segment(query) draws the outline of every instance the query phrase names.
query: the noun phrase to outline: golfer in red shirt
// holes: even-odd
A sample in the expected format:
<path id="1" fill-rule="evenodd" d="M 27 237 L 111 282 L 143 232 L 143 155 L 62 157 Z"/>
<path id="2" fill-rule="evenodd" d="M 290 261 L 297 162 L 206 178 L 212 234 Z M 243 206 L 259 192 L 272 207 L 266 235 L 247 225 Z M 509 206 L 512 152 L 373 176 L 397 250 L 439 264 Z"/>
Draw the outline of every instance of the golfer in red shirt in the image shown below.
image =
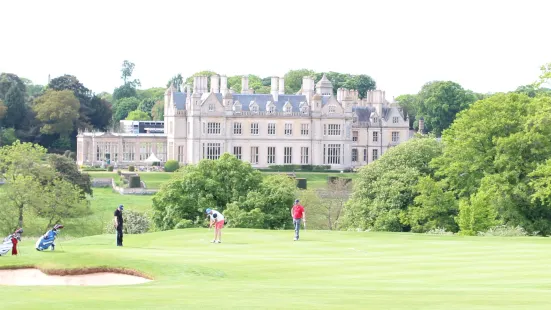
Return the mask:
<path id="1" fill-rule="evenodd" d="M 303 206 L 299 204 L 299 200 L 297 199 L 296 199 L 291 211 L 291 214 L 293 218 L 293 222 L 295 230 L 295 236 L 294 241 L 300 240 L 299 239 L 299 233 L 301 221 L 302 219 L 305 223 L 306 222 L 305 217 L 305 211 Z"/>

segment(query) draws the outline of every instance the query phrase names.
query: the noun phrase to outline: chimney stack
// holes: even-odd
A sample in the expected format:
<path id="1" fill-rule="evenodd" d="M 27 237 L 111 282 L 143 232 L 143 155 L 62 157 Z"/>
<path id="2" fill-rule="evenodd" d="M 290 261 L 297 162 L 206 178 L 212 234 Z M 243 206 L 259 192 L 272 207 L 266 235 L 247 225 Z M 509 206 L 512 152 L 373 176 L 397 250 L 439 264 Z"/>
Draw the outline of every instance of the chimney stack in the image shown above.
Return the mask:
<path id="1" fill-rule="evenodd" d="M 211 82 L 211 92 L 214 93 L 219 93 L 220 91 L 220 83 L 219 76 L 217 75 L 212 75 L 210 80 Z"/>
<path id="2" fill-rule="evenodd" d="M 248 76 L 242 76 L 242 84 L 241 93 L 243 94 L 247 94 L 249 89 L 248 82 Z"/>
<path id="3" fill-rule="evenodd" d="M 278 86 L 279 78 L 274 76 L 275 77 L 271 77 L 271 93 L 273 97 L 276 102 L 278 101 Z"/>
<path id="4" fill-rule="evenodd" d="M 285 94 L 285 90 L 284 77 L 279 77 L 279 86 L 278 90 L 281 95 Z"/>
<path id="5" fill-rule="evenodd" d="M 220 78 L 220 92 L 225 95 L 227 92 L 228 94 L 227 80 L 227 76 L 225 75 L 221 75 Z"/>

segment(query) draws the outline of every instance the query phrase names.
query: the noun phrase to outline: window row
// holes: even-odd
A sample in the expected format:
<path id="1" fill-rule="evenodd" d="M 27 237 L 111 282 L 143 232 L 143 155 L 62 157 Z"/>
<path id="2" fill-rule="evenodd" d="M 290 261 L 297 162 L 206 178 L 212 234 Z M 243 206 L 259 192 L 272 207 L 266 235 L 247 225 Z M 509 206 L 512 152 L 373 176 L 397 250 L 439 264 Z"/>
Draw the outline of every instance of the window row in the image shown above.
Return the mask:
<path id="1" fill-rule="evenodd" d="M 351 157 L 351 161 L 354 163 L 358 162 L 359 160 L 359 158 L 358 149 L 354 148 L 355 149 L 352 149 Z M 378 159 L 378 149 L 372 149 L 372 160 L 374 161 Z M 367 149 L 363 149 L 363 162 L 367 162 L 368 161 L 367 154 Z"/>
<path id="2" fill-rule="evenodd" d="M 250 147 L 249 158 L 244 159 L 242 146 L 233 146 L 233 155 L 242 160 L 248 160 L 252 164 L 259 164 L 260 157 L 259 147 L 255 146 Z M 203 158 L 214 160 L 218 159 L 222 153 L 222 147 L 221 143 L 203 143 Z M 266 152 L 266 162 L 269 164 L 276 164 L 277 151 L 276 147 L 267 147 Z M 283 147 L 283 164 L 293 164 L 293 147 Z M 309 147 L 300 147 L 300 164 L 310 164 L 310 154 Z"/>
<path id="3" fill-rule="evenodd" d="M 340 124 L 323 124 L 323 136 L 342 136 L 342 129 Z M 203 123 L 203 133 L 211 135 L 221 135 L 221 123 L 217 122 L 209 122 L 207 123 Z M 233 122 L 233 135 L 242 135 L 245 131 L 242 123 L 238 122 Z M 249 131 L 251 135 L 260 135 L 260 128 L 259 123 L 250 123 Z M 300 135 L 304 136 L 308 136 L 310 133 L 310 124 L 300 124 Z M 284 123 L 284 135 L 293 135 L 293 123 Z M 267 130 L 267 135 L 276 135 L 276 123 L 268 123 Z"/>

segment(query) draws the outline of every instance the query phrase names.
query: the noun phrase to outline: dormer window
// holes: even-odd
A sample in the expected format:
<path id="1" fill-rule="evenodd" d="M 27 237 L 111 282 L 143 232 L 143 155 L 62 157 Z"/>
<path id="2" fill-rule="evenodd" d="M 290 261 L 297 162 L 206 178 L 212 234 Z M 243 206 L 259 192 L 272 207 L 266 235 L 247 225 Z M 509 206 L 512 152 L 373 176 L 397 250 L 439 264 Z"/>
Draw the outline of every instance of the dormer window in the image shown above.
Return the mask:
<path id="1" fill-rule="evenodd" d="M 303 114 L 307 114 L 308 112 L 308 107 L 309 106 L 305 105 L 301 107 L 301 111 Z"/>
<path id="2" fill-rule="evenodd" d="M 336 113 L 336 109 L 335 105 L 330 105 L 329 108 L 329 113 Z"/>
<path id="3" fill-rule="evenodd" d="M 275 113 L 275 105 L 270 101 L 269 100 L 266 106 L 266 110 L 268 114 L 272 114 Z"/>
<path id="4" fill-rule="evenodd" d="M 240 101 L 236 101 L 233 106 L 233 111 L 236 113 L 241 113 L 242 109 L 242 105 L 238 102 Z"/>
<path id="5" fill-rule="evenodd" d="M 291 113 L 292 111 L 292 107 L 290 105 L 286 105 L 284 108 L 284 111 L 287 113 Z"/>
<path id="6" fill-rule="evenodd" d="M 208 110 L 209 112 L 213 112 L 214 110 L 214 103 L 209 103 L 208 108 Z"/>
<path id="7" fill-rule="evenodd" d="M 373 123 L 378 123 L 378 118 L 377 117 L 373 117 Z"/>
<path id="8" fill-rule="evenodd" d="M 268 112 L 270 113 L 274 113 L 275 111 L 275 106 L 269 106 Z"/>
<path id="9" fill-rule="evenodd" d="M 251 108 L 251 111 L 254 113 L 258 113 L 258 106 L 257 105 L 253 105 Z"/>

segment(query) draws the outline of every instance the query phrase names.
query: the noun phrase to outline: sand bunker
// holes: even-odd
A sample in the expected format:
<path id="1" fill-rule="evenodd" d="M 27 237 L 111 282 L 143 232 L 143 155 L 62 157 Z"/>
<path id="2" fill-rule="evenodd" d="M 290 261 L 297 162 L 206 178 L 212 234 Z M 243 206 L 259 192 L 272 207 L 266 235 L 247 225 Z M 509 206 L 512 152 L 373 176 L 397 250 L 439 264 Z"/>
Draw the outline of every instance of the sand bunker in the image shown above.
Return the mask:
<path id="1" fill-rule="evenodd" d="M 151 280 L 138 276 L 108 272 L 91 273 L 79 275 L 49 275 L 38 269 L 14 269 L 12 270 L 0 270 L 0 285 L 21 286 L 58 286 L 62 285 L 69 286 L 100 286 L 123 285 L 132 285 L 150 282 Z"/>

